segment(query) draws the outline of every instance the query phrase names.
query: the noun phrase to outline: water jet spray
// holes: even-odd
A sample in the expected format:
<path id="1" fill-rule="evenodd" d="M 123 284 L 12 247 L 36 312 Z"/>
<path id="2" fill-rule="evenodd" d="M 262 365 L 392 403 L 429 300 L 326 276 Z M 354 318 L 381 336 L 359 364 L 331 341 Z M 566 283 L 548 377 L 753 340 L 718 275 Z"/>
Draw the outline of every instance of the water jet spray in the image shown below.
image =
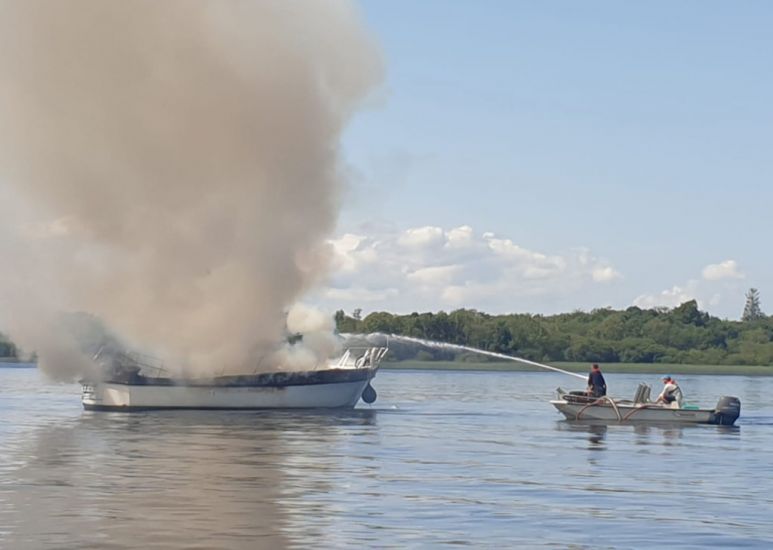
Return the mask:
<path id="1" fill-rule="evenodd" d="M 376 333 L 371 333 L 363 336 L 367 338 L 374 336 L 381 336 L 386 338 L 435 348 L 469 352 L 505 360 L 517 362 L 564 374 L 585 380 L 586 376 L 568 371 L 559 368 L 522 358 L 476 348 L 468 346 L 435 341 L 412 337 L 394 334 Z M 343 337 L 354 337 L 359 335 L 353 334 L 342 334 Z"/>

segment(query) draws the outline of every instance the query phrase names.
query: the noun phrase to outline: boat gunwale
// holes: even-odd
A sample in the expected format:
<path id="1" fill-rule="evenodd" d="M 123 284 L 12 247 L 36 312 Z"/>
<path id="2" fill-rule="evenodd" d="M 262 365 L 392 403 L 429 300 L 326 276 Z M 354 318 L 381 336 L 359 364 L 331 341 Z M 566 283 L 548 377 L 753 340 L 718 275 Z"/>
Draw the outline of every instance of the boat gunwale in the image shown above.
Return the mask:
<path id="1" fill-rule="evenodd" d="M 681 408 L 677 409 L 666 406 L 653 403 L 646 403 L 634 404 L 630 401 L 622 403 L 615 401 L 615 405 L 620 409 L 640 410 L 644 409 L 651 410 L 658 410 L 689 413 L 715 413 L 716 409 L 694 408 L 687 409 Z M 586 407 L 590 408 L 597 407 L 613 408 L 608 402 L 580 404 L 582 403 L 573 403 L 563 400 L 558 399 L 549 401 L 549 403 L 555 406 L 560 404 L 563 405 Z"/>
<path id="2" fill-rule="evenodd" d="M 570 422 L 595 422 L 623 424 L 717 425 L 724 426 L 733 426 L 739 416 L 734 417 L 731 422 L 724 422 L 724 416 L 716 409 L 676 409 L 665 406 L 657 406 L 653 403 L 632 404 L 628 402 L 627 404 L 613 405 L 607 402 L 595 402 L 584 405 L 576 403 L 571 403 L 562 399 L 548 401 Z M 672 414 L 657 418 L 635 416 L 638 411 L 648 411 L 667 412 Z M 609 418 L 592 414 L 593 409 L 614 410 L 617 418 Z M 580 417 L 586 411 L 591 411 L 588 416 Z"/>
<path id="3" fill-rule="evenodd" d="M 178 387 L 214 388 L 263 387 L 270 388 L 358 382 L 372 379 L 378 370 L 378 366 L 353 368 L 349 367 L 337 367 L 314 371 L 282 371 L 266 373 L 220 376 L 209 378 L 187 378 L 151 377 L 136 373 L 126 373 L 122 376 L 116 376 L 95 380 L 85 379 L 81 381 L 82 385 L 112 384 L 126 386 Z"/>

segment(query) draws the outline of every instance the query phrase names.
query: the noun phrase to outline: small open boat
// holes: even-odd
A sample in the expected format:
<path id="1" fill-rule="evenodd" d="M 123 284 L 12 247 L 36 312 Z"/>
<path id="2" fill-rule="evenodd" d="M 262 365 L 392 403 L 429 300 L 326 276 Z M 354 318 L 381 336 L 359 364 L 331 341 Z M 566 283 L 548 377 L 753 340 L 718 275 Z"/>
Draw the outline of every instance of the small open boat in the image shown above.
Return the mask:
<path id="1" fill-rule="evenodd" d="M 83 406 L 87 410 L 116 411 L 133 411 L 159 409 L 273 409 L 296 408 L 353 408 L 361 397 L 367 404 L 375 401 L 376 393 L 370 383 L 387 351 L 386 347 L 350 348 L 337 360 L 310 371 L 281 371 L 207 378 L 175 378 L 168 376 L 163 368 L 136 354 L 123 353 L 111 355 L 102 370 L 101 376 L 81 381 Z"/>
<path id="2" fill-rule="evenodd" d="M 569 420 L 586 420 L 622 423 L 666 423 L 732 425 L 740 415 L 740 399 L 730 396 L 722 396 L 713 410 L 689 406 L 681 407 L 654 403 L 649 400 L 651 387 L 640 383 L 633 400 L 618 399 L 605 396 L 600 398 L 590 397 L 584 392 L 567 392 L 558 387 L 558 398 L 549 402 Z"/>

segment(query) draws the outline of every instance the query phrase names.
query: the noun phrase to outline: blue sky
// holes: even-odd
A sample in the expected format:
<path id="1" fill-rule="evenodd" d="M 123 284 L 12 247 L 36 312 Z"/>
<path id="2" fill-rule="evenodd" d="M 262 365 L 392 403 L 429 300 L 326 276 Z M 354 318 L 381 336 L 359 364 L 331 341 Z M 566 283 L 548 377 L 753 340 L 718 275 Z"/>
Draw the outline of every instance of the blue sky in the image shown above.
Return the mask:
<path id="1" fill-rule="evenodd" d="M 363 111 L 357 115 L 344 136 L 343 151 L 352 175 L 352 187 L 346 195 L 336 239 L 340 264 L 326 301 L 347 309 L 410 311 L 473 307 L 489 311 L 548 313 L 606 306 L 671 305 L 692 297 L 716 316 L 738 318 L 743 307 L 743 292 L 752 285 L 761 289 L 763 310 L 773 311 L 773 259 L 769 251 L 773 189 L 773 4 L 765 2 L 558 2 L 364 1 L 362 15 L 382 49 L 386 80 Z M 451 232 L 460 226 L 470 248 L 462 255 Z"/>

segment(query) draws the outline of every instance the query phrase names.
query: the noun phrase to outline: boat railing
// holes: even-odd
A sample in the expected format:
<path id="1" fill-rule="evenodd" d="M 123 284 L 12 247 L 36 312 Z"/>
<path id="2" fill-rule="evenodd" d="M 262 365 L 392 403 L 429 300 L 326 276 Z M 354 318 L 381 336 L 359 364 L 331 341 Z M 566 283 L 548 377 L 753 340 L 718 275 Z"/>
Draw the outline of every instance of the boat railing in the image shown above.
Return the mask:
<path id="1" fill-rule="evenodd" d="M 351 347 L 347 349 L 336 364 L 337 367 L 344 368 L 369 368 L 378 365 L 388 352 L 388 347 L 377 347 Z"/>
<path id="2" fill-rule="evenodd" d="M 125 352 L 125 356 L 135 365 L 140 367 L 142 372 L 147 376 L 158 377 L 163 374 L 167 374 L 168 370 L 161 359 L 150 355 L 132 351 Z"/>
<path id="3" fill-rule="evenodd" d="M 103 365 L 103 368 L 120 369 L 133 369 L 148 377 L 156 378 L 168 375 L 169 371 L 160 358 L 144 353 L 128 350 L 106 349 L 102 346 L 93 357 L 94 361 Z M 378 365 L 388 352 L 388 347 L 352 347 L 347 349 L 334 366 L 341 368 L 371 368 Z M 265 357 L 261 357 L 254 372 L 259 370 Z"/>
<path id="4" fill-rule="evenodd" d="M 93 357 L 94 361 L 108 366 L 114 368 L 123 368 L 136 369 L 144 375 L 151 377 L 159 377 L 169 372 L 160 358 L 147 354 L 129 350 L 117 350 L 113 349 L 107 350 L 102 346 Z"/>

